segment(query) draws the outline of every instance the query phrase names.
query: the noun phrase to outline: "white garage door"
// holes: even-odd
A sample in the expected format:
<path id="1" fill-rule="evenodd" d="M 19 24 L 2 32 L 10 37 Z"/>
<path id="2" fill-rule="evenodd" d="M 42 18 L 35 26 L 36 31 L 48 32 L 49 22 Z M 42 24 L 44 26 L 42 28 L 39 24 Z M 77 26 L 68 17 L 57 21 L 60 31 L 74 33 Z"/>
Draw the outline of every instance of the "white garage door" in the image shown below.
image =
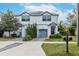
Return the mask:
<path id="1" fill-rule="evenodd" d="M 39 38 L 47 37 L 47 29 L 39 29 Z"/>

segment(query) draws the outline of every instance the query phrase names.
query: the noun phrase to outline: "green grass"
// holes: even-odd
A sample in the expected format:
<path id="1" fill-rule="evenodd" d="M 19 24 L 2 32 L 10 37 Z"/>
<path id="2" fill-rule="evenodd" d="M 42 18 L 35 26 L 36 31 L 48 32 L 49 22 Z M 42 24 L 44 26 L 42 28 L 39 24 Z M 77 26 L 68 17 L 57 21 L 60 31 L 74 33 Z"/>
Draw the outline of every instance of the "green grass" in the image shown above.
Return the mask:
<path id="1" fill-rule="evenodd" d="M 14 38 L 0 38 L 0 41 L 10 41 L 16 39 Z"/>
<path id="2" fill-rule="evenodd" d="M 78 48 L 76 44 L 69 44 L 69 53 L 67 55 L 66 51 L 66 47 L 65 44 L 52 44 L 44 43 L 42 46 L 42 47 L 44 51 L 47 56 L 79 56 L 79 46 Z"/>
<path id="3" fill-rule="evenodd" d="M 58 41 L 56 42 L 64 41 L 63 38 L 67 36 L 62 36 L 62 38 L 59 38 L 47 39 L 44 41 Z M 72 42 L 76 42 L 76 36 L 70 36 L 68 37 L 72 37 L 73 41 L 72 39 Z"/>

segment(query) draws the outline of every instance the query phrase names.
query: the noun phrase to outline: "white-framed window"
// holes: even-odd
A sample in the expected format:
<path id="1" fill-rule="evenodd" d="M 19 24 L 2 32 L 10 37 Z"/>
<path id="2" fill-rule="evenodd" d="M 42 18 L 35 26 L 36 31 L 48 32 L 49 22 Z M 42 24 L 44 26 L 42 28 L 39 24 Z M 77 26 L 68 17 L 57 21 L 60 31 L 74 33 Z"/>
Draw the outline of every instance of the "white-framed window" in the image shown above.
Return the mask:
<path id="1" fill-rule="evenodd" d="M 30 16 L 28 15 L 23 15 L 22 17 L 22 21 L 30 21 Z"/>
<path id="2" fill-rule="evenodd" d="M 51 15 L 44 15 L 42 16 L 43 20 L 44 21 L 51 21 Z"/>

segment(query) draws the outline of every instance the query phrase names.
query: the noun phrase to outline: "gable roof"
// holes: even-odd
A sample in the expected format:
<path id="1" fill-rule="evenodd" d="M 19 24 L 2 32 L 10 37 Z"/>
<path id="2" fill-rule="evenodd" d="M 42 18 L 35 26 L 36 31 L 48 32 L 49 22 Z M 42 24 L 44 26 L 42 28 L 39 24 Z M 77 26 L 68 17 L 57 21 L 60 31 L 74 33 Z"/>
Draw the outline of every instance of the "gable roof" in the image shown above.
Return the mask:
<path id="1" fill-rule="evenodd" d="M 32 16 L 40 16 L 46 13 L 47 13 L 54 16 L 58 16 L 58 14 L 47 12 L 49 11 L 41 12 L 43 11 L 39 11 L 35 12 L 24 12 L 19 15 L 14 15 L 16 16 L 20 16 L 26 13 Z"/>
<path id="2" fill-rule="evenodd" d="M 24 12 L 19 15 L 22 15 L 26 13 L 30 15 L 28 12 Z"/>
<path id="3" fill-rule="evenodd" d="M 53 22 L 48 25 L 48 26 L 53 25 L 51 24 L 57 25 L 55 22 Z"/>
<path id="4" fill-rule="evenodd" d="M 46 11 L 42 13 L 42 15 L 46 13 L 56 16 L 58 16 L 58 14 L 47 12 L 49 11 Z"/>

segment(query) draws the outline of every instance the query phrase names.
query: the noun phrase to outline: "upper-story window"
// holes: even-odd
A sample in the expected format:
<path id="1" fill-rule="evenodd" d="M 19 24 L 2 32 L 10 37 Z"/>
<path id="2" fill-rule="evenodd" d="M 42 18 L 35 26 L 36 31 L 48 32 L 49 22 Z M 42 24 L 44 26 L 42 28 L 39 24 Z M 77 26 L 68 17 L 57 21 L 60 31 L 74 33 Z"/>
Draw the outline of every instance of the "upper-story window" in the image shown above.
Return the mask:
<path id="1" fill-rule="evenodd" d="M 51 15 L 43 15 L 43 21 L 51 21 Z"/>
<path id="2" fill-rule="evenodd" d="M 26 15 L 22 16 L 22 21 L 30 21 L 30 16 L 29 15 Z"/>

